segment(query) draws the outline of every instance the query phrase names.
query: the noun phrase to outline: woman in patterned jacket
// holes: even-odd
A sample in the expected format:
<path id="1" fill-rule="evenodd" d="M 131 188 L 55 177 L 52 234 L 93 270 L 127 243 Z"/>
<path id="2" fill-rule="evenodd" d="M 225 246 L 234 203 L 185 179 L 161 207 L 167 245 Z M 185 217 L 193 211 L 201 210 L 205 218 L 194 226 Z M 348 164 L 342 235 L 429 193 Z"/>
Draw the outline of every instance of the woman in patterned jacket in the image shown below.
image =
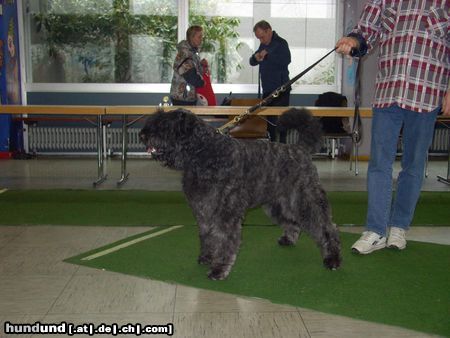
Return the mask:
<path id="1" fill-rule="evenodd" d="M 203 30 L 201 26 L 190 26 L 186 33 L 186 40 L 181 41 L 177 46 L 178 51 L 173 66 L 173 75 L 170 92 L 171 100 L 173 105 L 181 106 L 188 105 L 196 105 L 197 99 L 197 95 L 196 88 L 203 87 L 204 85 L 203 74 L 202 75 L 203 69 L 207 67 L 207 61 L 204 59 L 200 60 L 199 53 L 199 49 L 202 43 L 203 37 Z"/>

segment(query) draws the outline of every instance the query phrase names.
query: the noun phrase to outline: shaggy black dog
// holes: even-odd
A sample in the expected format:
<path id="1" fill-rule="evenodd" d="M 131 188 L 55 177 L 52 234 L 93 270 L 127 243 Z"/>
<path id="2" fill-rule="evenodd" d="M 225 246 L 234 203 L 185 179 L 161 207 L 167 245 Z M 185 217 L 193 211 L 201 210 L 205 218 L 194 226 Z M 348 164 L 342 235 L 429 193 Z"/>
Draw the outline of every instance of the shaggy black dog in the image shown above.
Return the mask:
<path id="1" fill-rule="evenodd" d="M 321 125 L 307 110 L 291 109 L 279 117 L 279 130 L 296 129 L 300 135 L 297 144 L 288 145 L 260 140 L 243 141 L 221 134 L 192 113 L 186 110 L 178 109 L 166 113 L 160 112 L 150 116 L 140 134 L 141 139 L 154 159 L 161 162 L 166 166 L 183 172 L 183 190 L 198 222 L 201 247 L 198 262 L 210 266 L 208 277 L 214 280 L 226 279 L 237 257 L 241 239 L 241 225 L 247 209 L 261 206 L 283 230 L 283 234 L 277 242 L 281 245 L 294 245 L 302 231 L 310 235 L 320 248 L 325 266 L 329 269 L 337 269 L 341 263 L 340 242 L 336 226 L 332 223 L 330 207 L 325 192 L 319 182 L 317 171 L 312 162 L 312 154 L 321 142 Z"/>

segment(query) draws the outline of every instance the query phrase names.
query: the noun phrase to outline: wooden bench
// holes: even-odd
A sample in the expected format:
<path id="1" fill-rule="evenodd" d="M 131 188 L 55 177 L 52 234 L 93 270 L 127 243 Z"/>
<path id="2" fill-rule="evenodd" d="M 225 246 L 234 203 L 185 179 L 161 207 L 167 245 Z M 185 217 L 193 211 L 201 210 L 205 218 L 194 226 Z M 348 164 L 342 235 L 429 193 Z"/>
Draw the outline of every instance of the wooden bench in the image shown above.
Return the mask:
<path id="1" fill-rule="evenodd" d="M 153 114 L 159 110 L 169 111 L 178 108 L 185 108 L 200 116 L 233 116 L 240 115 L 249 107 L 245 105 L 239 106 L 190 106 L 186 107 L 168 106 L 88 106 L 56 105 L 0 105 L 0 113 L 20 116 L 41 115 L 74 115 L 88 117 L 96 116 L 97 140 L 97 155 L 98 175 L 97 180 L 93 183 L 95 187 L 107 179 L 107 175 L 105 172 L 103 148 L 102 126 L 103 120 L 106 116 L 120 116 L 122 120 L 122 136 L 121 177 L 117 183 L 120 187 L 126 181 L 129 175 L 126 171 L 128 133 L 127 129 L 131 125 L 147 115 Z M 321 117 L 327 116 L 348 117 L 354 117 L 354 108 L 348 107 L 303 107 L 310 110 L 314 116 Z M 257 115 L 266 116 L 278 116 L 291 107 L 262 107 Z M 371 108 L 360 108 L 360 113 L 361 117 L 371 117 Z M 240 104 L 237 100 L 235 104 Z"/>

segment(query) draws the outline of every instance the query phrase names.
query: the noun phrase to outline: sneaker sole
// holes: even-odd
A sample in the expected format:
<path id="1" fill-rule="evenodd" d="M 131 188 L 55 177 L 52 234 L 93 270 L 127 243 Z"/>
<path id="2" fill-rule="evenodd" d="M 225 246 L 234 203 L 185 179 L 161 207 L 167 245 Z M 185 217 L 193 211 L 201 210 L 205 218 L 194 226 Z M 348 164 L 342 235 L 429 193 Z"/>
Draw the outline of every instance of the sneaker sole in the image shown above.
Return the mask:
<path id="1" fill-rule="evenodd" d="M 386 245 L 384 245 L 382 246 L 372 247 L 372 249 L 368 251 L 364 251 L 364 252 L 352 247 L 351 249 L 353 253 L 364 255 L 369 254 L 373 252 L 381 249 L 386 248 Z"/>
<path id="2" fill-rule="evenodd" d="M 388 245 L 387 248 L 392 249 L 398 250 L 402 250 L 406 248 L 406 244 L 405 246 L 399 247 L 395 245 Z"/>

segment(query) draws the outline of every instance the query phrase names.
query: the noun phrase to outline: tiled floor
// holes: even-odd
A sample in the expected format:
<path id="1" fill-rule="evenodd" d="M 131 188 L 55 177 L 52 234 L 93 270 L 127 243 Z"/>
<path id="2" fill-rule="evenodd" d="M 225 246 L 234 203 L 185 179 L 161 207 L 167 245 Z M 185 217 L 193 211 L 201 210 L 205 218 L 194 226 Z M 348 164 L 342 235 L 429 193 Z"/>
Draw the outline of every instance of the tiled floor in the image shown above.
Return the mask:
<path id="1" fill-rule="evenodd" d="M 0 305 L 1 337 L 5 337 L 3 323 L 8 321 L 12 323 L 70 323 L 119 324 L 136 323 L 162 325 L 173 322 L 176 337 L 375 337 L 432 337 L 426 334 L 405 329 L 316 312 L 306 309 L 272 304 L 264 300 L 246 298 L 202 290 L 68 264 L 61 261 L 74 255 L 150 229 L 146 227 L 135 227 L 15 226 L 0 226 Z M 0 189 L 20 189 L 67 188 L 90 189 L 97 174 L 95 159 L 60 159 L 56 158 L 20 161 L 0 161 Z M 130 178 L 122 189 L 179 190 L 179 174 L 158 167 L 149 160 L 135 159 L 128 162 Z M 324 160 L 315 161 L 326 190 L 364 190 L 367 163 L 360 163 L 360 174 L 356 177 L 349 171 L 347 162 Z M 450 245 L 450 227 L 414 227 L 408 235 L 410 239 L 434 242 Z M 449 187 L 436 181 L 436 175 L 446 175 L 447 165 L 445 161 L 432 161 L 429 168 L 429 175 L 424 184 L 424 190 L 435 191 L 450 191 Z M 120 162 L 111 159 L 108 163 L 109 180 L 99 189 L 116 189 L 115 181 L 120 175 Z M 361 232 L 361 227 L 342 228 L 343 231 Z M 15 335 L 15 337 L 37 337 L 38 335 Z M 51 337 L 65 337 L 65 335 L 51 335 Z"/>

